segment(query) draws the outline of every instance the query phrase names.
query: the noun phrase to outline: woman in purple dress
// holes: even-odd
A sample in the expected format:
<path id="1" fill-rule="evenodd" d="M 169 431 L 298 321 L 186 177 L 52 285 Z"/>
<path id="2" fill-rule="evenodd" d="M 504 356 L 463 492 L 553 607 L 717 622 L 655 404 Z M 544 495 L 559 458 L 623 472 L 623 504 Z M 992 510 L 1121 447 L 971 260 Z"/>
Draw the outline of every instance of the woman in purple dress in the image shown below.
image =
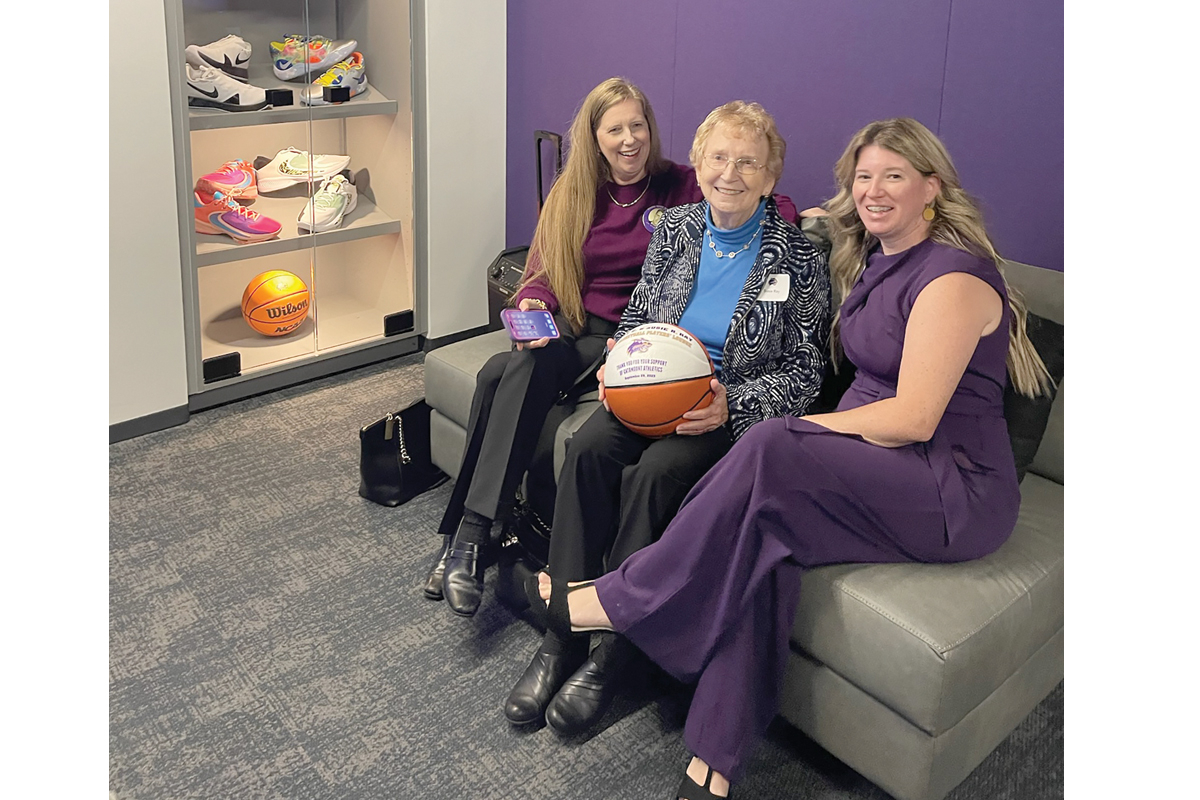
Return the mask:
<path id="1" fill-rule="evenodd" d="M 740 778 L 752 747 L 776 712 L 803 570 L 838 562 L 951 562 L 977 558 L 998 549 L 1015 526 L 1019 502 L 1018 484 L 1001 401 L 1007 379 L 1026 396 L 1045 392 L 1050 378 L 1024 332 L 1025 309 L 998 269 L 1001 261 L 940 140 L 917 121 L 905 118 L 871 123 L 855 135 L 834 169 L 840 191 L 826 206 L 834 243 L 831 272 L 844 301 L 834 321 L 833 346 L 857 366 L 856 378 L 834 412 L 766 420 L 752 427 L 695 487 L 659 541 L 632 555 L 615 571 L 592 582 L 567 585 L 542 573 L 528 591 L 548 602 L 546 623 L 563 634 L 592 629 L 619 631 L 675 677 L 697 683 L 684 738 L 693 756 L 678 795 L 693 800 L 728 796 L 729 785 Z"/>

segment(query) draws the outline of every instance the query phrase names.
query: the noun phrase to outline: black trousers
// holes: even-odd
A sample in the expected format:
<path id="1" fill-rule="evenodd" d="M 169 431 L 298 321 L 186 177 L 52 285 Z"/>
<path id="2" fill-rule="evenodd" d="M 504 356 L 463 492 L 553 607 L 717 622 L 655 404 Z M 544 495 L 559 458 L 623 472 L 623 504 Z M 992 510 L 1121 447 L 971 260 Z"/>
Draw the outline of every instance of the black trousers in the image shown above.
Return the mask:
<path id="1" fill-rule="evenodd" d="M 728 426 L 697 436 L 673 435 L 653 440 L 630 431 L 605 409 L 598 409 L 571 438 L 558 485 L 550 545 L 548 570 L 552 576 L 569 580 L 593 579 L 616 568 L 631 554 L 659 539 L 691 488 L 733 446 Z"/>
<path id="2" fill-rule="evenodd" d="M 467 440 L 460 471 L 438 533 L 454 535 L 466 508 L 494 521 L 511 513 L 517 487 L 532 463 L 548 419 L 555 427 L 574 410 L 575 397 L 596 387 L 594 375 L 589 375 L 565 401 L 559 402 L 561 394 L 571 388 L 580 374 L 604 352 L 606 341 L 615 330 L 617 324 L 589 315 L 579 336 L 571 335 L 565 318 L 555 317 L 562 336 L 542 348 L 517 350 L 492 356 L 478 374 L 467 430 Z M 555 482 L 551 457 L 541 456 L 530 478 L 530 494 L 553 497 Z"/>

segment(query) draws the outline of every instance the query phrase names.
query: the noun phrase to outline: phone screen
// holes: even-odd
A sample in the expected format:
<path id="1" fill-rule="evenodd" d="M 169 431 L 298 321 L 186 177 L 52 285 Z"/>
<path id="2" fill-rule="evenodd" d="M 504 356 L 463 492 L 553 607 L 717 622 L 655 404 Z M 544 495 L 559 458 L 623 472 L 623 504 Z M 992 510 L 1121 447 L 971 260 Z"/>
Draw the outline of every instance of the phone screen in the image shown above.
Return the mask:
<path id="1" fill-rule="evenodd" d="M 559 338 L 560 334 L 555 324 L 552 313 L 545 310 L 537 310 L 521 311 L 513 309 L 506 309 L 501 312 L 501 320 L 513 341 L 532 341 L 543 338 Z"/>

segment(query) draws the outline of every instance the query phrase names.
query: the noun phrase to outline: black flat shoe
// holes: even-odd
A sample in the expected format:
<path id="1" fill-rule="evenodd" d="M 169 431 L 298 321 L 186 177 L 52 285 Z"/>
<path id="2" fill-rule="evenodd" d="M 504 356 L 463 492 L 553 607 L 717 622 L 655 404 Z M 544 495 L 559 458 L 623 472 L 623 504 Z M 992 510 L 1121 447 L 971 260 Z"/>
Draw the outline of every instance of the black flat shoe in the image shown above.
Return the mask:
<path id="1" fill-rule="evenodd" d="M 540 723 L 544 720 L 546 709 L 558 689 L 586 657 L 586 646 L 582 648 L 568 648 L 568 652 L 556 654 L 546 652 L 540 648 L 510 693 L 505 703 L 504 714 L 511 724 L 521 726 Z"/>
<path id="2" fill-rule="evenodd" d="M 675 796 L 680 800 L 728 800 L 731 795 L 721 796 L 714 794 L 710 789 L 713 773 L 712 767 L 707 767 L 707 773 L 703 787 L 701 786 L 685 773 L 683 780 Z"/>
<path id="3" fill-rule="evenodd" d="M 480 604 L 483 590 L 483 581 L 480 546 L 472 543 L 456 543 L 450 546 L 445 567 L 442 584 L 442 593 L 451 610 L 462 616 L 474 616 Z"/>
<path id="4" fill-rule="evenodd" d="M 439 601 L 443 599 L 443 592 L 442 588 L 443 576 L 449 552 L 451 536 L 443 534 L 441 547 L 433 565 L 426 578 L 423 590 L 424 596 L 430 600 Z"/>
<path id="5" fill-rule="evenodd" d="M 586 581 L 573 586 L 568 586 L 566 581 L 551 577 L 551 596 L 548 602 L 541 598 L 538 577 L 541 573 L 535 573 L 526 580 L 525 587 L 531 610 L 535 617 L 549 630 L 565 640 L 575 636 L 587 635 L 594 631 L 607 630 L 600 628 L 574 629 L 571 624 L 569 611 L 568 596 L 571 592 L 589 587 L 595 581 Z"/>
<path id="6" fill-rule="evenodd" d="M 574 736 L 591 728 L 604 714 L 616 693 L 618 684 L 618 671 L 611 668 L 603 668 L 590 656 L 564 683 L 546 709 L 545 715 L 548 726 L 558 735 L 564 737 Z"/>

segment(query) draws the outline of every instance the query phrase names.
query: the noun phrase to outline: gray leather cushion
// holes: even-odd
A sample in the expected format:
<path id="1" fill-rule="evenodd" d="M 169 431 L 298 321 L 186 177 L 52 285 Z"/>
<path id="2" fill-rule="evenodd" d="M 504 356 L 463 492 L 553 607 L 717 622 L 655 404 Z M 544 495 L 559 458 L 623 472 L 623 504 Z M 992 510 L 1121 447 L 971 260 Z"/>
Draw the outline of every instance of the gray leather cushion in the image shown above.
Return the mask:
<path id="1" fill-rule="evenodd" d="M 937 736 L 965 717 L 1063 627 L 1063 487 L 1031 473 L 1021 485 L 1022 503 L 1017 527 L 1007 543 L 989 557 L 959 564 L 849 564 L 818 568 L 805 573 L 792 639 L 793 647 L 822 663 L 923 730 Z"/>
<path id="2" fill-rule="evenodd" d="M 448 474 L 452 480 L 457 480 L 460 469 L 466 438 L 466 430 L 433 408 L 430 419 L 431 456 L 434 464 Z"/>
<path id="3" fill-rule="evenodd" d="M 1064 277 L 1062 272 L 1011 261 L 1004 261 L 1003 271 L 1009 285 L 1020 292 L 1030 312 L 1065 325 L 1064 310 Z"/>
<path id="4" fill-rule="evenodd" d="M 597 400 L 598 394 L 597 390 L 581 395 L 574 411 L 569 417 L 560 424 L 556 432 L 553 456 L 554 472 L 557 483 L 565 458 L 566 449 L 570 440 L 587 419 L 602 406 Z"/>
<path id="5" fill-rule="evenodd" d="M 467 426 L 478 373 L 492 355 L 511 350 L 512 343 L 506 331 L 500 330 L 477 336 L 439 348 L 426 355 L 425 362 L 426 403 L 463 428 Z"/>

